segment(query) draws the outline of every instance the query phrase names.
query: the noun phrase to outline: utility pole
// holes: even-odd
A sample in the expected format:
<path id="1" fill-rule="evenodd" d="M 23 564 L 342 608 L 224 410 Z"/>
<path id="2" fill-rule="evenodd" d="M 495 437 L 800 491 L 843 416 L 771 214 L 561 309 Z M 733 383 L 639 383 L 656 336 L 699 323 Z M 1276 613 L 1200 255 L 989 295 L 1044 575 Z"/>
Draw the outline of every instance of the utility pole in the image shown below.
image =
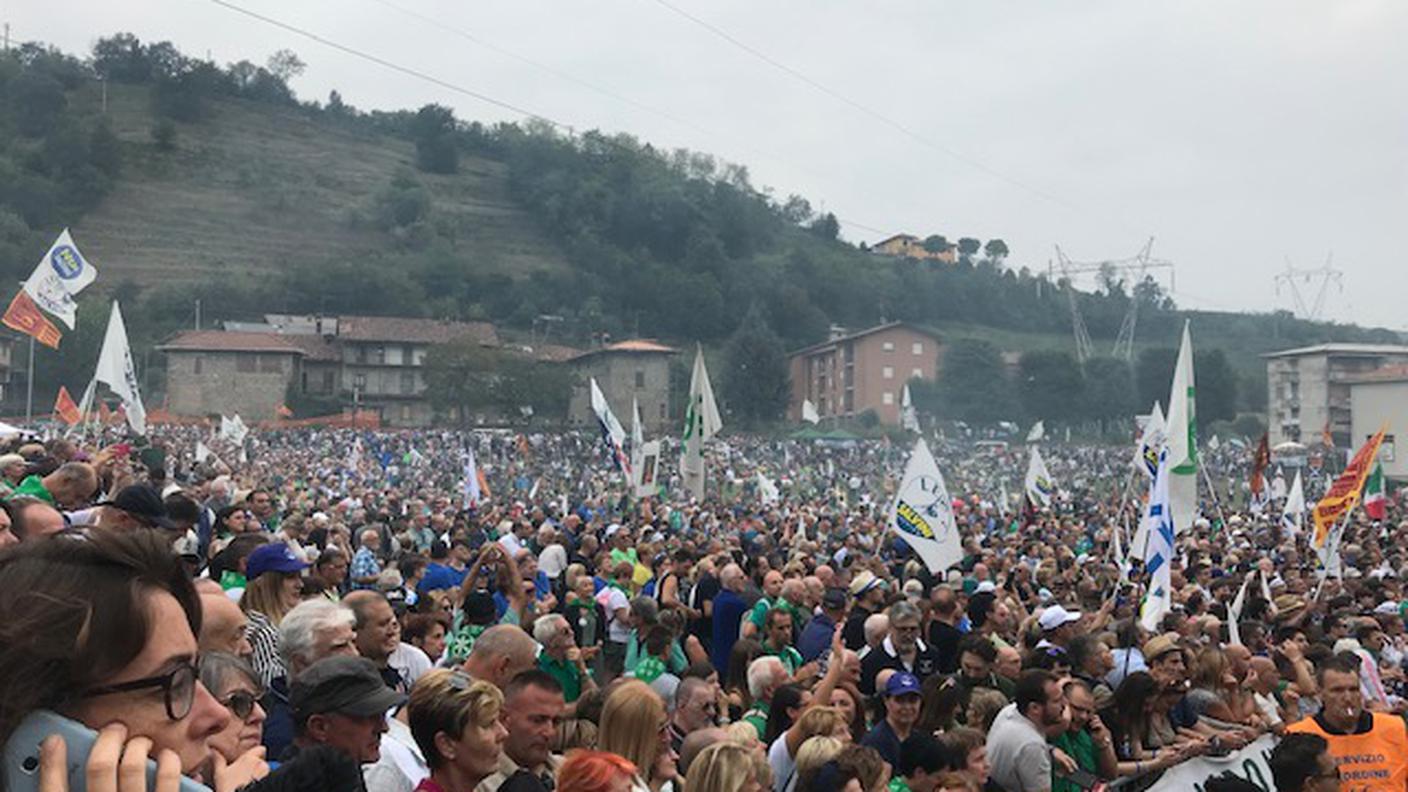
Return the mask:
<path id="1" fill-rule="evenodd" d="M 34 370 L 35 338 L 31 335 L 29 338 L 26 385 L 26 416 L 25 421 L 27 425 L 31 423 L 33 419 L 33 388 Z"/>
<path id="2" fill-rule="evenodd" d="M 198 297 L 194 302 L 195 303 L 194 328 L 198 332 L 201 328 L 201 301 Z"/>
<path id="3" fill-rule="evenodd" d="M 1049 265 L 1049 278 L 1057 283 L 1058 265 L 1061 279 L 1065 280 L 1076 344 L 1078 362 L 1084 363 L 1093 353 L 1093 346 L 1080 311 L 1073 284 L 1075 275 L 1095 273 L 1123 276 L 1130 280 L 1129 303 L 1112 351 L 1114 357 L 1127 361 L 1133 360 L 1135 330 L 1138 316 L 1137 286 L 1144 281 L 1150 270 L 1168 269 L 1171 288 L 1173 283 L 1173 262 L 1152 258 L 1153 237 L 1151 237 L 1136 256 L 1126 259 L 1087 263 L 1074 262 L 1057 246 L 1057 266 Z"/>
<path id="4" fill-rule="evenodd" d="M 3 51 L 8 53 L 9 49 L 10 31 L 10 24 L 6 21 L 3 25 Z"/>
<path id="5" fill-rule="evenodd" d="M 1343 292 L 1343 272 L 1332 266 L 1332 251 L 1322 267 L 1314 269 L 1295 269 L 1287 258 L 1285 271 L 1274 275 L 1274 282 L 1278 296 L 1283 284 L 1289 287 L 1299 317 L 1311 321 L 1317 321 L 1320 317 L 1325 304 L 1329 285 L 1333 281 L 1341 292 Z M 1313 281 L 1318 281 L 1319 285 L 1312 303 L 1308 305 L 1296 282 L 1297 277 L 1308 286 Z"/>

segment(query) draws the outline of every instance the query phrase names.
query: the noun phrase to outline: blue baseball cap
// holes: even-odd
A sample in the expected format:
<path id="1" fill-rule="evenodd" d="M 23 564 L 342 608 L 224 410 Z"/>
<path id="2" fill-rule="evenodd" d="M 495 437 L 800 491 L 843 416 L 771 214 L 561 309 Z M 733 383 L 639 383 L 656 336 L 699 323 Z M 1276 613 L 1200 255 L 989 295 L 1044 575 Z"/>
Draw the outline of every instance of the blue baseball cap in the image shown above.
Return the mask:
<path id="1" fill-rule="evenodd" d="M 891 697 L 909 694 L 921 695 L 921 684 L 916 676 L 907 672 L 897 672 L 888 679 L 884 692 L 885 697 Z"/>
<path id="2" fill-rule="evenodd" d="M 309 564 L 298 557 L 288 545 L 283 543 L 272 543 L 259 546 L 248 556 L 246 568 L 246 579 L 252 581 L 266 572 L 297 573 L 307 568 Z"/>

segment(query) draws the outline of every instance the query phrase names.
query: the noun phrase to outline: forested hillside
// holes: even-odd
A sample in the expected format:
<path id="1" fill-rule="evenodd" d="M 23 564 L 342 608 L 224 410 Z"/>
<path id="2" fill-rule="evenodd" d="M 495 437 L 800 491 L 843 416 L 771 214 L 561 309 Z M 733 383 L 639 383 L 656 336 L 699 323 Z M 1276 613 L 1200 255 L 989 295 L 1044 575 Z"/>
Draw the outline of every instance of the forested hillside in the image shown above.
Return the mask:
<path id="1" fill-rule="evenodd" d="M 293 52 L 276 52 L 263 67 L 248 61 L 223 66 L 185 56 L 171 43 L 146 44 L 124 33 L 100 41 L 91 53 L 69 55 L 28 43 L 0 59 L 0 273 L 22 279 L 57 231 L 66 225 L 102 273 L 87 302 L 121 296 L 138 351 L 192 321 L 196 299 L 206 320 L 254 317 L 265 311 L 373 313 L 487 320 L 526 331 L 542 314 L 561 318 L 555 340 L 583 344 L 600 335 L 646 335 L 722 348 L 753 311 L 752 334 L 791 349 L 821 339 L 831 323 L 857 327 L 900 318 L 937 328 L 947 340 L 979 339 L 998 352 L 1045 350 L 1047 368 L 1070 368 L 1069 311 L 1063 287 L 1021 265 L 1045 255 L 959 237 L 963 229 L 911 229 L 924 234 L 942 230 L 961 242 L 956 264 L 882 258 L 839 238 L 837 218 L 751 182 L 747 169 L 697 152 L 659 150 L 628 135 L 593 132 L 572 136 L 538 123 L 483 125 L 436 106 L 387 112 L 355 110 L 334 93 L 324 101 L 300 101 L 290 87 L 304 67 Z M 1224 349 L 1236 405 L 1255 408 L 1264 397 L 1258 354 L 1269 349 L 1326 340 L 1396 340 L 1388 332 L 1303 322 L 1287 315 L 1199 313 L 1193 318 L 1200 350 Z M 1110 283 L 1077 297 L 1097 347 L 1108 348 L 1132 300 L 1140 301 L 1140 348 L 1171 346 L 1185 316 L 1155 283 Z M 85 380 L 107 311 L 84 307 L 79 330 L 40 366 L 41 384 Z M 1134 368 L 1105 360 L 1078 373 L 1092 382 L 1107 381 L 1111 364 L 1132 379 Z"/>

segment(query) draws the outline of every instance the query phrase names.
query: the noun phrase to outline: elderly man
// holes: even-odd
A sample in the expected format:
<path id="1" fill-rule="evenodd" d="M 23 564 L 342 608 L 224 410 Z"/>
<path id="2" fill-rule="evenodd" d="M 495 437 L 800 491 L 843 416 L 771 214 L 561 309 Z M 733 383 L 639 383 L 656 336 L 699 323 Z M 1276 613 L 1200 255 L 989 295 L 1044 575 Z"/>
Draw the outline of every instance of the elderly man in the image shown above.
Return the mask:
<path id="1" fill-rule="evenodd" d="M 889 608 L 889 632 L 879 647 L 866 654 L 862 660 L 861 692 L 869 696 L 876 692 L 876 677 L 883 668 L 908 672 L 922 679 L 939 672 L 939 658 L 921 639 L 920 615 L 918 609 L 907 601 L 901 601 Z"/>
<path id="2" fill-rule="evenodd" d="M 726 674 L 732 649 L 739 637 L 739 624 L 748 606 L 742 596 L 746 582 L 745 575 L 737 564 L 729 563 L 722 568 L 719 575 L 720 589 L 713 602 L 712 639 L 710 649 L 710 660 L 721 675 Z"/>
<path id="3" fill-rule="evenodd" d="M 391 690 L 383 684 L 374 666 L 363 657 L 328 657 L 307 668 L 293 684 L 291 698 L 295 730 L 294 753 L 316 745 L 328 745 L 362 765 L 375 763 L 380 755 L 381 735 L 387 730 L 386 712 L 405 703 L 406 697 Z M 286 761 L 293 757 L 286 752 L 282 759 Z"/>
<path id="4" fill-rule="evenodd" d="M 862 651 L 867 644 L 865 629 L 865 625 L 870 616 L 878 613 L 883 606 L 886 595 L 886 583 L 867 570 L 862 570 L 851 579 L 849 590 L 855 602 L 843 629 L 843 639 L 847 648 L 856 651 Z"/>
<path id="5" fill-rule="evenodd" d="M 201 622 L 198 643 L 201 652 L 220 651 L 248 659 L 254 652 L 247 636 L 248 621 L 244 613 L 214 580 L 206 579 L 196 580 L 196 588 L 200 597 L 201 611 Z"/>
<path id="6" fill-rule="evenodd" d="M 374 529 L 366 529 L 360 535 L 360 545 L 354 554 L 349 572 L 352 583 L 354 589 L 375 589 L 383 567 L 377 555 L 381 545 L 381 535 Z"/>
<path id="7" fill-rule="evenodd" d="M 676 688 L 669 728 L 672 747 L 679 754 L 685 740 L 691 733 L 714 726 L 717 722 L 718 702 L 714 685 L 707 680 L 696 677 L 684 677 Z"/>
<path id="8" fill-rule="evenodd" d="M 82 462 L 70 462 L 62 465 L 46 476 L 32 475 L 26 477 L 15 487 L 13 495 L 34 497 L 59 509 L 75 509 L 83 506 L 92 500 L 99 487 L 97 474 L 93 466 Z"/>
<path id="9" fill-rule="evenodd" d="M 351 609 L 356 619 L 354 626 L 356 634 L 355 642 L 359 655 L 373 662 L 387 687 L 401 693 L 407 693 L 414 682 L 390 663 L 391 658 L 400 646 L 400 625 L 388 600 L 379 592 L 362 590 L 353 592 L 343 599 L 342 604 Z M 429 660 L 425 659 L 419 673 L 429 670 Z"/>
<path id="10" fill-rule="evenodd" d="M 590 658 L 576 644 L 572 628 L 565 617 L 560 614 L 549 614 L 539 618 L 534 624 L 533 637 L 543 647 L 537 659 L 538 668 L 553 677 L 562 688 L 562 694 L 567 707 L 567 716 L 571 717 L 575 712 L 576 702 L 584 692 L 597 690 L 597 685 L 588 668 L 587 662 Z"/>
<path id="11" fill-rule="evenodd" d="M 784 586 L 784 579 L 782 573 L 776 570 L 771 570 L 764 574 L 762 585 L 763 597 L 756 602 L 749 615 L 748 620 L 742 625 L 742 638 L 757 638 L 765 629 L 765 622 L 767 613 L 774 608 L 783 607 L 782 593 Z"/>
<path id="12" fill-rule="evenodd" d="M 514 677 L 523 672 L 534 668 L 537 643 L 519 627 L 512 625 L 496 625 L 484 631 L 475 641 L 468 657 L 462 664 L 462 670 L 474 679 L 488 681 L 503 690 Z"/>
<path id="13" fill-rule="evenodd" d="M 294 739 L 294 725 L 290 700 L 290 683 L 313 664 L 328 657 L 357 656 L 354 613 L 346 607 L 321 599 L 312 599 L 301 603 L 286 614 L 279 627 L 279 648 L 287 670 L 287 677 L 274 678 L 260 703 L 267 715 L 262 738 L 269 756 L 281 756 Z"/>
<path id="14" fill-rule="evenodd" d="M 835 631 L 844 621 L 848 603 L 848 599 L 844 590 L 832 587 L 824 592 L 820 601 L 820 613 L 807 622 L 797 642 L 797 648 L 804 662 L 809 662 L 820 659 L 829 650 Z"/>
<path id="15" fill-rule="evenodd" d="M 73 524 L 120 531 L 153 528 L 176 530 L 179 525 L 169 517 L 166 505 L 158 491 L 149 485 L 137 484 L 122 488 L 114 497 L 99 504 L 92 509 L 76 512 L 70 515 Z"/>
<path id="16" fill-rule="evenodd" d="M 742 720 L 751 724 L 755 727 L 760 738 L 766 733 L 766 726 L 773 694 L 779 687 L 788 682 L 789 675 L 783 664 L 777 657 L 767 655 L 756 658 L 747 668 L 747 681 L 749 693 L 753 700 L 753 706 L 742 716 Z"/>

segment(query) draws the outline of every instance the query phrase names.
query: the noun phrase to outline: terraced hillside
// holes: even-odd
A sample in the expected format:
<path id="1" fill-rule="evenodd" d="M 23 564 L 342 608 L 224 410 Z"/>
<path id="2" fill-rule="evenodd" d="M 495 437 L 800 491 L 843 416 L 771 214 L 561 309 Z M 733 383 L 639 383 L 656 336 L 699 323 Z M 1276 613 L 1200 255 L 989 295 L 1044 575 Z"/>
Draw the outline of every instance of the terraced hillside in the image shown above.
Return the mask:
<path id="1" fill-rule="evenodd" d="M 353 131 L 309 118 L 295 109 L 241 100 L 212 101 L 207 118 L 195 124 L 177 124 L 176 150 L 163 152 L 153 143 L 149 94 L 145 87 L 111 85 L 108 94 L 108 116 L 123 145 L 123 175 L 109 195 L 74 227 L 75 238 L 106 275 L 102 282 L 110 286 L 129 280 L 143 286 L 222 277 L 258 276 L 312 262 L 365 255 L 388 248 L 387 236 L 356 219 L 368 215 L 374 196 L 400 172 L 413 170 L 414 147 L 405 140 Z M 415 175 L 432 195 L 435 222 L 457 229 L 455 244 L 477 271 L 524 275 L 535 270 L 565 268 L 563 256 L 506 195 L 503 164 L 465 156 L 455 176 Z M 100 103 L 98 86 L 76 97 L 78 101 Z"/>

